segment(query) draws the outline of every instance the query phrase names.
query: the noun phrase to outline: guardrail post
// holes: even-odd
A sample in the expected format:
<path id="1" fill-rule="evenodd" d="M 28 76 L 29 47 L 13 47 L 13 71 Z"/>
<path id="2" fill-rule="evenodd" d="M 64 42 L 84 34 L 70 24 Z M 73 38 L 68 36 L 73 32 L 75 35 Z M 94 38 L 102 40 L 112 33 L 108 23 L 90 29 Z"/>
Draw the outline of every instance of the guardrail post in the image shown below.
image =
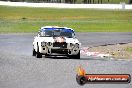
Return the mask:
<path id="1" fill-rule="evenodd" d="M 125 2 L 120 2 L 120 3 L 122 7 L 122 9 L 125 9 Z"/>

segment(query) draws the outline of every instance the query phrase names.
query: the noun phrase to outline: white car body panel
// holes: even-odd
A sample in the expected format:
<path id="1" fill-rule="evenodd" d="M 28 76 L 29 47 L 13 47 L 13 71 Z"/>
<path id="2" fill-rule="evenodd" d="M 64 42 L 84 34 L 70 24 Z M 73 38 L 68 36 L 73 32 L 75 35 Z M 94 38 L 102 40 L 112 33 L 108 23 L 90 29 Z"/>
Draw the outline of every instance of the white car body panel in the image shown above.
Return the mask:
<path id="1" fill-rule="evenodd" d="M 67 54 L 70 55 L 75 55 L 79 53 L 80 53 L 80 48 L 81 44 L 77 38 L 76 37 L 72 38 L 63 37 L 65 42 L 67 45 L 67 47 L 66 48 L 54 47 L 53 48 L 53 43 L 57 42 L 56 41 L 54 37 L 42 37 L 38 35 L 35 37 L 34 36 L 33 47 L 37 53 L 37 49 L 39 48 L 39 52 L 45 55 L 46 54 L 50 54 L 48 55 L 52 54 L 51 51 L 52 50 L 61 50 L 61 48 L 63 53 L 63 49 L 69 51 L 67 52 L 71 52 Z M 42 46 L 42 44 L 40 43 L 45 42 L 46 44 L 46 46 Z M 49 47 L 48 45 L 49 41 L 51 45 Z M 73 45 L 71 48 L 70 44 L 74 44 Z M 41 28 L 45 28 L 46 27 L 41 27 Z M 48 26 L 47 27 L 51 27 L 49 26 Z M 79 47 L 74 47 L 77 46 Z"/>

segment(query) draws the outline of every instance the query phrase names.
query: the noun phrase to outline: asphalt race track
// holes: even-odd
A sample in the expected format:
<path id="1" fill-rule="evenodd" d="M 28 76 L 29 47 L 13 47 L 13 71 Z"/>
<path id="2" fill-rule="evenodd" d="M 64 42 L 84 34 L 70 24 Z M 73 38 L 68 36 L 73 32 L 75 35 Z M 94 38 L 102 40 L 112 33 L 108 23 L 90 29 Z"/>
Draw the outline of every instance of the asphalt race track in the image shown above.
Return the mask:
<path id="1" fill-rule="evenodd" d="M 32 56 L 32 43 L 33 39 L 36 34 L 29 34 L 24 33 L 26 34 L 0 34 L 0 88 L 132 88 L 132 83 L 126 84 L 87 84 L 83 86 L 78 85 L 76 81 L 76 79 L 77 67 L 81 65 L 85 69 L 87 73 L 94 74 L 128 74 L 132 75 L 132 61 L 122 61 L 107 59 L 103 58 L 105 59 L 97 58 L 99 59 L 90 58 L 83 56 L 82 55 L 80 60 L 76 59 L 68 59 L 64 57 L 44 58 L 44 57 L 40 59 L 37 58 Z M 78 39 L 82 42 L 82 47 L 88 47 L 102 45 L 106 44 L 127 43 L 132 43 L 132 33 L 108 33 L 104 32 L 102 33 L 77 33 L 77 35 Z"/>

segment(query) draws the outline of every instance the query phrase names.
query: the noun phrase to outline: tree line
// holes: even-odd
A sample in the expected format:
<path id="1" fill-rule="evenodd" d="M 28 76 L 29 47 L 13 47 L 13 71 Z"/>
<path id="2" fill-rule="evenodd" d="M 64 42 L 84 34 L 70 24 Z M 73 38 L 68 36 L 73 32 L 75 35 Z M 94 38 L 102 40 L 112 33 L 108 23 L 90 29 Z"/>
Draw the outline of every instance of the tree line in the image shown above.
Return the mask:
<path id="1" fill-rule="evenodd" d="M 6 1 L 19 2 L 39 2 L 37 3 L 41 2 L 54 3 L 76 3 L 78 1 L 76 0 L 0 0 L 2 1 Z M 82 0 L 82 3 L 89 4 L 91 4 L 94 3 L 92 4 L 97 3 L 103 3 L 104 0 Z M 128 0 L 128 3 L 131 4 L 132 4 L 132 0 Z M 105 0 L 105 2 L 109 3 L 111 0 Z M 119 0 L 121 1 L 123 0 Z"/>

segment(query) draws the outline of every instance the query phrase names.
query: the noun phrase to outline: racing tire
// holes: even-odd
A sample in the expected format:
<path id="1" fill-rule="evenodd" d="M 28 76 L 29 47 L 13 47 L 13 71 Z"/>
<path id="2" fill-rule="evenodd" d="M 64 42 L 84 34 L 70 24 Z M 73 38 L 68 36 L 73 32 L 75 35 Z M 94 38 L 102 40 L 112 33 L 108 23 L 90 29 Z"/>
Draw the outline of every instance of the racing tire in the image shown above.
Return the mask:
<path id="1" fill-rule="evenodd" d="M 69 58 L 78 59 L 80 59 L 80 50 L 79 53 L 76 55 L 69 55 Z"/>
<path id="2" fill-rule="evenodd" d="M 48 58 L 50 55 L 49 54 L 45 54 L 45 58 Z"/>
<path id="3" fill-rule="evenodd" d="M 42 55 L 39 51 L 39 47 L 37 47 L 36 57 L 38 58 L 42 58 Z"/>
<path id="4" fill-rule="evenodd" d="M 80 59 L 80 50 L 78 54 L 73 57 L 76 59 Z"/>
<path id="5" fill-rule="evenodd" d="M 36 52 L 34 48 L 33 47 L 32 56 L 36 56 Z"/>

